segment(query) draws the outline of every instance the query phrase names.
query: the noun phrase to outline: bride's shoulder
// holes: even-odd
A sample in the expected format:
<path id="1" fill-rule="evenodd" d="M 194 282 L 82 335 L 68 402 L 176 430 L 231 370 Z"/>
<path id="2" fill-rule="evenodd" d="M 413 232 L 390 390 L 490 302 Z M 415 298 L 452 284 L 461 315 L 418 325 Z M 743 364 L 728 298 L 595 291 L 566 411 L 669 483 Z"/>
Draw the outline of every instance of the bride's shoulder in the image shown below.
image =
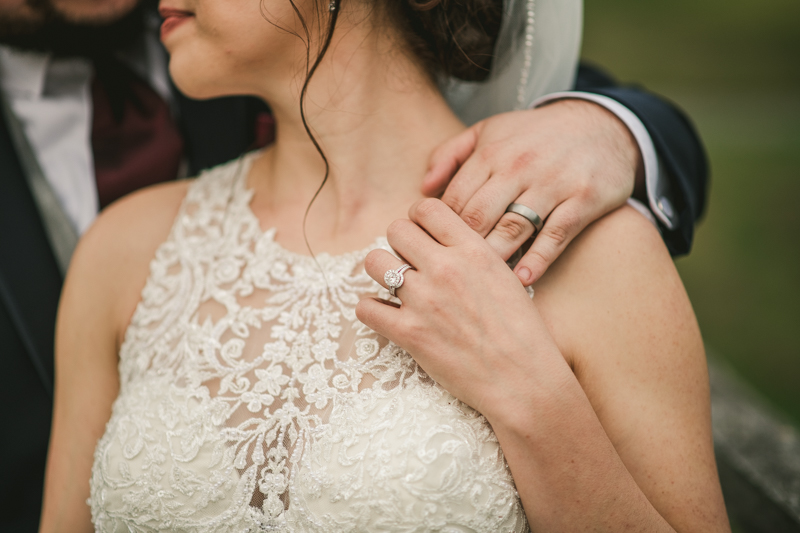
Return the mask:
<path id="1" fill-rule="evenodd" d="M 125 251 L 125 256 L 137 255 L 157 246 L 166 239 L 189 188 L 192 180 L 181 180 L 148 187 L 130 194 L 115 202 L 101 212 L 94 223 L 81 240 L 76 254 L 94 256 L 93 252 L 103 251 L 103 257 L 107 260 L 116 258 L 112 251 Z M 92 262 L 104 260 L 99 257 L 93 257 Z"/>
<path id="2" fill-rule="evenodd" d="M 199 208 L 212 209 L 221 204 L 226 204 L 229 196 L 233 193 L 234 186 L 243 175 L 252 156 L 248 155 L 202 172 L 194 178 L 163 183 L 138 190 L 118 200 L 102 211 L 90 229 L 82 238 L 76 254 L 92 256 L 91 262 L 120 260 L 123 256 L 125 261 L 141 257 L 148 262 L 160 244 L 168 238 L 177 216 L 181 210 L 194 213 Z M 97 256 L 100 251 L 102 258 Z"/>
<path id="3" fill-rule="evenodd" d="M 126 324 L 128 316 L 134 309 L 149 272 L 149 265 L 159 246 L 167 239 L 190 185 L 189 179 L 152 186 L 135 192 L 117 201 L 104 209 L 80 241 L 73 256 L 65 284 L 74 288 L 70 293 L 92 301 L 92 308 L 101 313 L 107 313 L 114 324 Z"/>
<path id="4" fill-rule="evenodd" d="M 635 209 L 625 206 L 605 216 L 591 225 L 569 245 L 566 251 L 535 286 L 537 303 L 566 351 L 573 353 L 579 358 L 584 354 L 596 359 L 604 351 L 621 356 L 633 337 L 649 337 L 651 341 L 657 337 L 671 344 L 670 335 L 681 328 L 687 335 L 699 338 L 693 312 L 678 272 L 656 227 Z"/>
<path id="5" fill-rule="evenodd" d="M 565 285 L 573 286 L 578 285 L 584 289 L 617 291 L 640 284 L 648 284 L 656 279 L 676 274 L 672 260 L 656 227 L 643 215 L 629 206 L 624 206 L 599 219 L 586 228 L 569 246 L 537 285 L 537 292 L 556 292 Z"/>
<path id="6" fill-rule="evenodd" d="M 708 410 L 708 381 L 703 343 L 693 310 L 676 268 L 656 228 L 641 214 L 630 207 L 623 207 L 607 215 L 587 228 L 568 248 L 536 288 L 535 300 L 557 344 L 570 364 L 608 434 L 628 467 L 642 472 L 664 467 L 688 448 L 678 446 L 664 448 L 673 439 L 696 443 L 697 435 L 705 435 Z M 661 493 L 662 488 L 652 486 L 652 480 L 639 479 L 646 493 Z"/>

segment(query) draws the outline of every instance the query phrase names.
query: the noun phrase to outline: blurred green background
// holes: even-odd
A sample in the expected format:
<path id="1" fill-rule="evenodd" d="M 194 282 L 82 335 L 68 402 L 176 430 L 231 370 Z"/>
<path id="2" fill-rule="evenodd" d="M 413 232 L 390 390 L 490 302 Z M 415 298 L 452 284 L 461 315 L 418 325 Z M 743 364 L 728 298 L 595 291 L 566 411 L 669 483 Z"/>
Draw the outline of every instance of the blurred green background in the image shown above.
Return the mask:
<path id="1" fill-rule="evenodd" d="M 710 200 L 704 220 L 699 225 L 692 254 L 677 261 L 710 352 L 727 363 L 800 427 L 800 0 L 586 0 L 583 58 L 605 67 L 623 82 L 637 82 L 676 101 L 693 118 L 706 144 L 712 168 Z"/>

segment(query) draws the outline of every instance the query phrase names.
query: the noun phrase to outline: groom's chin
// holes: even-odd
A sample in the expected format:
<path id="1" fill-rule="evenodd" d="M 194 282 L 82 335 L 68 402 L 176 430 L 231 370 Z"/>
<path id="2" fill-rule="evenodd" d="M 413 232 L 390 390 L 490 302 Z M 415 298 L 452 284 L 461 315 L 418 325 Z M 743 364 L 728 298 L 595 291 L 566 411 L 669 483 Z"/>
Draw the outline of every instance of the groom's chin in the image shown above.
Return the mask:
<path id="1" fill-rule="evenodd" d="M 149 0 L 28 0 L 29 2 L 40 3 L 46 6 L 66 22 L 79 25 L 100 27 L 110 25 L 125 18 L 140 4 L 156 4 Z"/>
<path id="2" fill-rule="evenodd" d="M 0 43 L 14 47 L 26 49 L 31 48 L 30 44 L 34 39 L 31 37 L 40 34 L 46 23 L 48 17 L 45 12 L 34 9 L 26 4 L 20 4 L 16 6 L 0 6 Z"/>

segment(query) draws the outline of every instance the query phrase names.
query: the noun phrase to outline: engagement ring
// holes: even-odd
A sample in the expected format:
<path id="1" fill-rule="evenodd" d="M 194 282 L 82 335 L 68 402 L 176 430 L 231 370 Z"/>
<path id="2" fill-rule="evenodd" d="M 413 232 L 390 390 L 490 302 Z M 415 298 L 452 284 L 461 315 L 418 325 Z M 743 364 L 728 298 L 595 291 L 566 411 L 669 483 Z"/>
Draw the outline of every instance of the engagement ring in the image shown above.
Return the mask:
<path id="1" fill-rule="evenodd" d="M 389 290 L 391 296 L 395 297 L 395 290 L 401 287 L 404 282 L 404 278 L 403 274 L 406 270 L 413 269 L 412 265 L 405 264 L 396 269 L 391 269 L 386 272 L 384 276 L 384 280 Z"/>

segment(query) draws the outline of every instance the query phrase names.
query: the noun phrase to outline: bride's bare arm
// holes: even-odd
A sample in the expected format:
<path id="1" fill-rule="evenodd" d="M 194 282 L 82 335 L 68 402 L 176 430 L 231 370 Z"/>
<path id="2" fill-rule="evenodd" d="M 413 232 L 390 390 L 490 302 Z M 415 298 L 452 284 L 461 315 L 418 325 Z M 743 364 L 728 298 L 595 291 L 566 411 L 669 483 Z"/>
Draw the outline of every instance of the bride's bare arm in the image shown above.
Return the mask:
<path id="1" fill-rule="evenodd" d="M 536 517 L 542 519 L 542 530 L 577 530 L 588 522 L 597 530 L 672 531 L 728 531 L 728 525 L 714 461 L 707 371 L 702 341 L 692 308 L 673 264 L 656 230 L 632 209 L 621 209 L 590 227 L 537 288 L 535 302 L 559 350 L 570 365 L 576 379 L 567 378 L 560 393 L 547 399 L 545 417 L 532 411 L 498 425 L 506 454 L 530 454 L 531 449 L 550 450 L 546 460 L 516 461 L 515 479 L 532 479 L 520 486 L 544 495 L 535 498 L 542 505 Z"/>
<path id="2" fill-rule="evenodd" d="M 93 531 L 87 501 L 94 448 L 111 414 L 111 406 L 118 393 L 117 355 L 122 336 L 134 309 L 147 276 L 149 262 L 158 246 L 167 236 L 181 199 L 185 193 L 185 183 L 173 183 L 152 188 L 133 195 L 109 207 L 82 239 L 74 255 L 61 298 L 56 331 L 55 378 L 55 399 L 40 532 L 70 532 Z"/>
<path id="3" fill-rule="evenodd" d="M 594 224 L 570 249 L 554 270 L 537 287 L 535 302 L 561 353 L 569 363 L 582 390 L 575 390 L 575 402 L 590 402 L 591 410 L 580 411 L 586 418 L 582 425 L 576 419 L 568 426 L 579 433 L 559 443 L 550 442 L 564 461 L 592 443 L 607 442 L 610 464 L 615 463 L 623 478 L 632 479 L 646 499 L 631 497 L 628 517 L 635 518 L 636 503 L 653 506 L 675 531 L 728 531 L 728 526 L 713 453 L 708 376 L 703 344 L 693 310 L 673 263 L 656 229 L 632 208 L 622 208 Z M 563 415 L 573 410 L 558 406 Z M 551 487 L 557 489 L 569 487 L 566 483 Z M 569 502 L 566 491 L 559 496 Z M 572 476 L 570 469 L 561 476 Z"/>
<path id="4" fill-rule="evenodd" d="M 428 232 L 405 220 L 390 226 L 389 243 L 418 270 L 406 272 L 406 282 L 398 293 L 404 304 L 398 309 L 368 299 L 359 303 L 358 318 L 410 351 L 425 370 L 453 394 L 482 412 L 493 426 L 508 461 L 533 531 L 728 531 L 713 455 L 707 378 L 702 344 L 690 305 L 660 237 L 639 214 L 630 209 L 618 210 L 588 229 L 538 283 L 533 304 L 508 268 L 494 257 L 487 245 L 465 232 L 466 226 L 440 202 L 428 200 L 412 208 L 411 218 Z M 393 256 L 377 251 L 368 256 L 367 271 L 380 282 L 384 271 L 400 264 Z"/>
<path id="5" fill-rule="evenodd" d="M 47 466 L 42 516 L 40 532 L 69 531 L 92 531 L 86 499 L 94 445 L 102 434 L 104 425 L 109 417 L 111 404 L 117 393 L 116 350 L 111 309 L 110 292 L 103 272 L 98 271 L 99 264 L 91 264 L 95 253 L 88 253 L 93 247 L 94 232 L 90 232 L 76 251 L 62 294 L 57 323 L 55 368 L 56 372 L 54 410 Z"/>

